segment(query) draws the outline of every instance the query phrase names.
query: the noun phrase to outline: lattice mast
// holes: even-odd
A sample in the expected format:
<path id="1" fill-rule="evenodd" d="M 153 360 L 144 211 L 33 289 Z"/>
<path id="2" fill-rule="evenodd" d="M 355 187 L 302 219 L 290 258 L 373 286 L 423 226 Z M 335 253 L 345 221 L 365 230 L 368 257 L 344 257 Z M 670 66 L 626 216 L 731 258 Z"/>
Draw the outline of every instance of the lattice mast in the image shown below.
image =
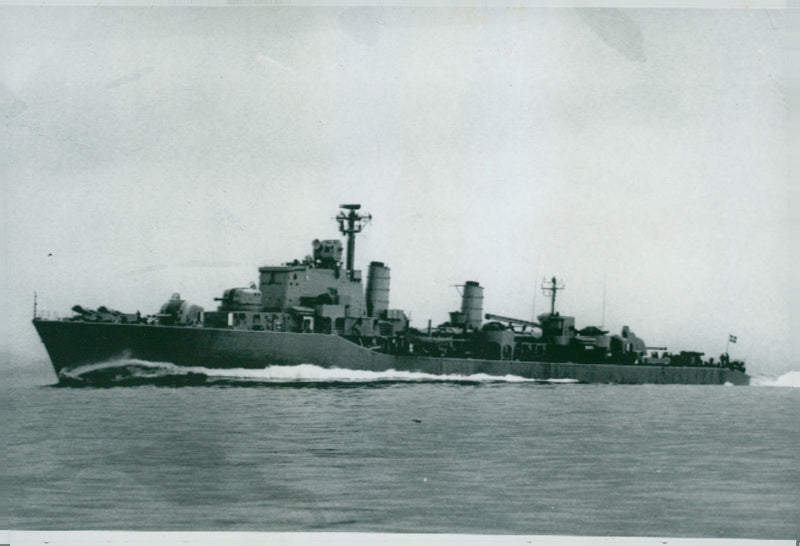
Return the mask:
<path id="1" fill-rule="evenodd" d="M 558 290 L 563 290 L 565 287 L 563 281 L 558 281 L 556 277 L 552 277 L 549 282 L 543 280 L 542 287 L 542 291 L 545 296 L 549 296 L 551 305 L 550 313 L 551 315 L 555 313 L 555 303 Z"/>
<path id="2" fill-rule="evenodd" d="M 370 214 L 363 215 L 356 212 L 361 208 L 361 204 L 343 204 L 339 206 L 343 210 L 335 217 L 339 224 L 339 229 L 341 233 L 347 237 L 347 246 L 346 269 L 348 275 L 352 278 L 354 267 L 355 243 L 355 235 L 363 230 L 364 226 L 371 221 L 372 217 Z"/>

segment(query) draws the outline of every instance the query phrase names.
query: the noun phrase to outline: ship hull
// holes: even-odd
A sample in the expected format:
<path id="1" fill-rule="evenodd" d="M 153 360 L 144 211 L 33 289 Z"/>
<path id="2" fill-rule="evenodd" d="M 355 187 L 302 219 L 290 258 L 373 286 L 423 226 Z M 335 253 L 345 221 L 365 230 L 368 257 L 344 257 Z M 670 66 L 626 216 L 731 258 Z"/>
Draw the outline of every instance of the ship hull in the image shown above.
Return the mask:
<path id="1" fill-rule="evenodd" d="M 495 376 L 512 375 L 543 380 L 569 379 L 585 383 L 653 384 L 724 384 L 747 385 L 750 377 L 741 372 L 722 368 L 535 362 L 388 355 L 367 349 L 336 335 L 162 326 L 156 325 L 34 320 L 34 325 L 49 355 L 57 375 L 77 367 L 123 358 L 132 358 L 156 362 L 167 362 L 180 366 L 200 366 L 210 368 L 248 368 L 261 369 L 273 365 L 315 364 L 322 367 L 377 371 L 394 370 L 419 372 L 438 375 L 464 375 L 485 374 Z"/>

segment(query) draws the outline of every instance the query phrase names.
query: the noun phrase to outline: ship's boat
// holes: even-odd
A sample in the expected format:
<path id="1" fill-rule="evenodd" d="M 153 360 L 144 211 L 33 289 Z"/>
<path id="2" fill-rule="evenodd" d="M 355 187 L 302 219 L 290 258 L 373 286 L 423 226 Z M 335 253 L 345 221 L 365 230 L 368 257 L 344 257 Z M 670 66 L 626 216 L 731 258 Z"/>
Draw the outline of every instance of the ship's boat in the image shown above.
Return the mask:
<path id="1" fill-rule="evenodd" d="M 311 253 L 303 259 L 259 268 L 259 283 L 225 290 L 215 311 L 208 311 L 173 294 L 155 315 L 126 314 L 102 307 L 95 311 L 75 305 L 73 318 L 51 321 L 34 315 L 33 323 L 59 376 L 74 368 L 124 357 L 207 368 L 252 368 L 309 363 L 321 366 L 375 371 L 400 370 L 439 374 L 518 376 L 545 380 L 568 379 L 589 383 L 643 383 L 748 384 L 743 364 L 731 361 L 725 356 L 715 363 L 702 360 L 702 353 L 648 354 L 648 346 L 625 325 L 618 336 L 592 325 L 577 330 L 574 317 L 561 315 L 555 310 L 556 294 L 564 287 L 554 278 L 542 285 L 550 300 L 550 312 L 539 315 L 536 322 L 482 312 L 484 287 L 474 280 L 460 285 L 461 304 L 446 323 L 421 329 L 411 327 L 405 311 L 389 307 L 391 269 L 383 262 L 371 261 L 365 278 L 354 266 L 355 237 L 372 218 L 361 213 L 359 204 L 346 204 L 337 217 L 340 232 L 347 237 L 347 253 L 339 239 L 313 240 Z"/>

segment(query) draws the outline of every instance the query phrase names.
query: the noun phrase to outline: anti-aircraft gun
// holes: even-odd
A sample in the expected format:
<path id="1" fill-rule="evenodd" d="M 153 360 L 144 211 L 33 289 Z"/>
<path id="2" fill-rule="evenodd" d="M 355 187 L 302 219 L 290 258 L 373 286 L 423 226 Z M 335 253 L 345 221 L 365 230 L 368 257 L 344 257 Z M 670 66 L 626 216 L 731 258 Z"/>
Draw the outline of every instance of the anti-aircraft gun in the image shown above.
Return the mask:
<path id="1" fill-rule="evenodd" d="M 482 342 L 489 344 L 497 344 L 499 338 L 501 350 L 500 355 L 504 359 L 509 357 L 521 360 L 534 360 L 544 355 L 544 345 L 541 338 L 541 325 L 536 322 L 488 313 L 484 317 L 491 322 L 484 325 L 482 336 Z M 521 326 L 521 330 L 514 330 L 514 326 Z M 502 329 L 506 333 L 500 334 L 496 333 Z M 536 334 L 534 329 L 539 330 Z M 513 346 L 509 344 L 513 341 Z"/>

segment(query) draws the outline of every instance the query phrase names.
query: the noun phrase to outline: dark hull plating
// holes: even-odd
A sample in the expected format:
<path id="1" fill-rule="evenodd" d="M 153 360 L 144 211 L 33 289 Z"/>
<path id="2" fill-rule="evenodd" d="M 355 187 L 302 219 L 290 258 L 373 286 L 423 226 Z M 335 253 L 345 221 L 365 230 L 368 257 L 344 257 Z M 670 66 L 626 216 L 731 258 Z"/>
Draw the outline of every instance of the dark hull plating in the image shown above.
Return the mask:
<path id="1" fill-rule="evenodd" d="M 555 379 L 570 379 L 586 383 L 657 384 L 724 384 L 747 385 L 750 377 L 738 371 L 716 368 L 532 362 L 386 355 L 369 350 L 336 335 L 143 325 L 35 320 L 34 325 L 48 352 L 57 374 L 80 366 L 122 358 L 134 358 L 148 361 L 172 363 L 179 366 L 201 366 L 209 368 L 263 368 L 270 365 L 316 364 L 323 367 L 378 371 L 390 370 L 413 371 L 439 375 L 471 375 L 480 373 L 496 376 L 513 375 L 544 380 Z"/>

